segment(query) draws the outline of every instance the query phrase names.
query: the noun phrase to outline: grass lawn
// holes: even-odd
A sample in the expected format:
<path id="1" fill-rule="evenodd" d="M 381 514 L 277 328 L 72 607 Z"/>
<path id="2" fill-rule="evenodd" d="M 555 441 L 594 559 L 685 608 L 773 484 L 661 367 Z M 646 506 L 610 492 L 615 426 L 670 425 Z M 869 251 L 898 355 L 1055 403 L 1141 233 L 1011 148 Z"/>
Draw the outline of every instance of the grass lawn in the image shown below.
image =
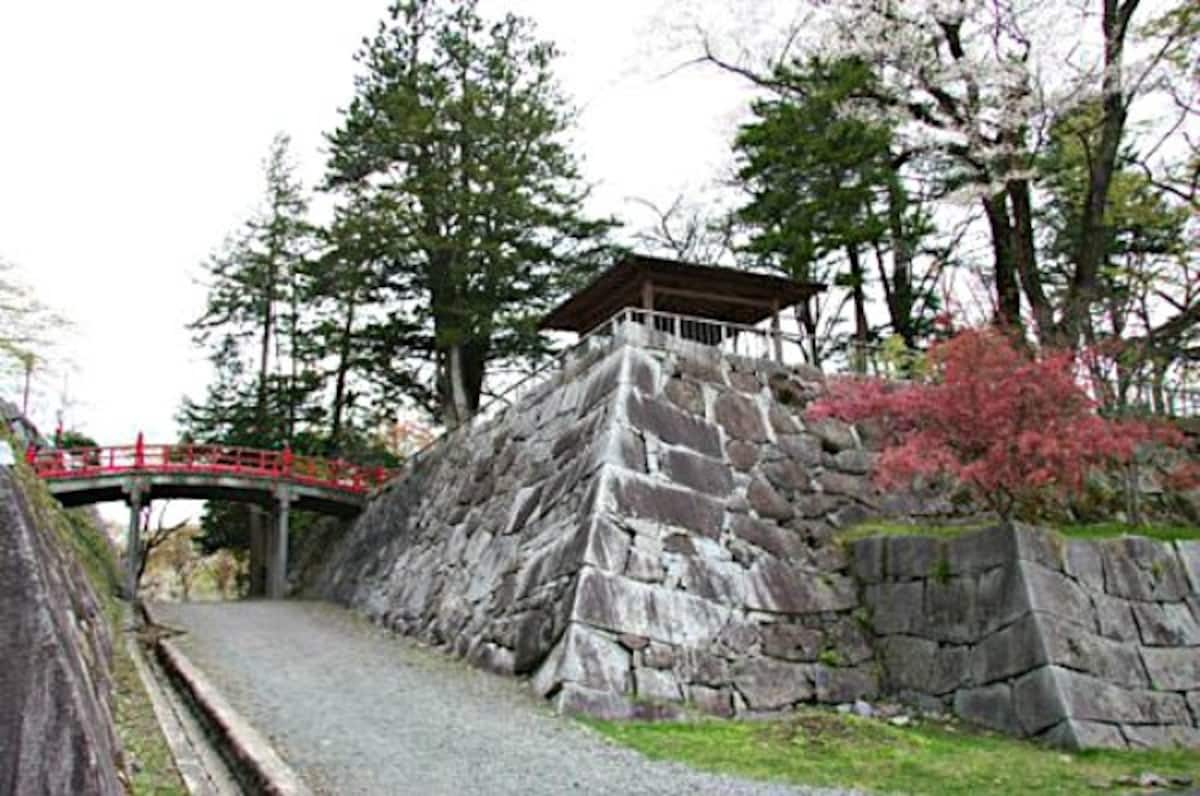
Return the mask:
<path id="1" fill-rule="evenodd" d="M 1155 524 L 1133 525 L 1116 522 L 1097 523 L 1053 526 L 1055 530 L 1067 537 L 1087 539 L 1104 539 L 1125 536 L 1142 536 L 1161 541 L 1182 539 L 1191 540 L 1200 540 L 1200 526 Z M 923 525 L 871 520 L 857 525 L 838 534 L 838 538 L 845 542 L 851 542 L 874 536 L 918 536 L 948 539 L 995 525 L 997 521 L 939 525 Z"/>
<path id="2" fill-rule="evenodd" d="M 1030 792 L 1071 794 L 1139 790 L 1115 783 L 1118 778 L 1152 772 L 1163 777 L 1187 777 L 1200 784 L 1200 752 L 1180 750 L 1066 752 L 994 734 L 972 730 L 960 724 L 918 720 L 903 728 L 885 722 L 811 709 L 784 719 L 767 721 L 613 722 L 590 720 L 584 722 L 611 739 L 638 750 L 650 758 L 680 761 L 698 768 L 759 779 L 779 780 L 804 785 L 843 787 L 882 792 L 952 794 L 1008 794 Z"/>

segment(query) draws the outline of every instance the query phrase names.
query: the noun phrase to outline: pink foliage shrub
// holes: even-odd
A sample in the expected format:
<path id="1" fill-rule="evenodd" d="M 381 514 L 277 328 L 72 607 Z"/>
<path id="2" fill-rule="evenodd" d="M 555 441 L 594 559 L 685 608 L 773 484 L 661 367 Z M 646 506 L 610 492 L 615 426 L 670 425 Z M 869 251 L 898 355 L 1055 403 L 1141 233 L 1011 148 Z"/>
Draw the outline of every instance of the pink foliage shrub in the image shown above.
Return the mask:
<path id="1" fill-rule="evenodd" d="M 1088 470 L 1115 466 L 1130 461 L 1138 444 L 1151 439 L 1171 443 L 1173 432 L 1138 422 L 1109 420 L 1097 414 L 1095 405 L 1077 381 L 1071 352 L 1051 352 L 1035 357 L 1016 347 L 1006 335 L 994 329 L 966 330 L 929 350 L 929 379 L 918 383 L 889 383 L 866 379 L 846 379 L 830 382 L 828 395 L 811 405 L 806 415 L 814 419 L 832 417 L 851 422 L 874 421 L 884 432 L 885 444 L 875 474 L 886 488 L 908 483 L 918 476 L 950 476 L 969 488 L 974 495 L 1005 517 L 1045 496 L 1059 497 L 1081 492 Z"/>

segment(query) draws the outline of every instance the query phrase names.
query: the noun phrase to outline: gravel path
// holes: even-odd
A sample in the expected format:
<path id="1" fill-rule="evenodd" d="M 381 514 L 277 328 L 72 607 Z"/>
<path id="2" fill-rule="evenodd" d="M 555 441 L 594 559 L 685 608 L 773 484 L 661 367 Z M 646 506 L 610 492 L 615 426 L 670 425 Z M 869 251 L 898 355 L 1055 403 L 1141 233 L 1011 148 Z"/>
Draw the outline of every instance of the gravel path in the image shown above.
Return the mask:
<path id="1" fill-rule="evenodd" d="M 321 602 L 243 602 L 196 604 L 157 604 L 156 616 L 187 631 L 181 642 L 194 663 L 206 671 L 232 704 L 276 745 L 277 749 L 318 792 L 334 794 L 532 794 L 595 793 L 632 794 L 789 794 L 818 792 L 705 774 L 678 765 L 649 761 L 634 751 L 614 745 L 569 719 L 554 716 L 523 682 L 483 673 L 445 655 L 386 632 L 343 609 Z"/>

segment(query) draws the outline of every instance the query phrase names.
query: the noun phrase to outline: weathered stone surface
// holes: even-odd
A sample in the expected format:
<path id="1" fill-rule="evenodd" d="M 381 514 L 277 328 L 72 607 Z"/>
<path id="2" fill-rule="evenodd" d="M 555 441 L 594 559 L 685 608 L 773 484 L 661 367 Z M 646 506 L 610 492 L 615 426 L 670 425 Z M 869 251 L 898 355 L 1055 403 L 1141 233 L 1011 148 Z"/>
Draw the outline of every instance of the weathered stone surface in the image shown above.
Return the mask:
<path id="1" fill-rule="evenodd" d="M 875 583 L 881 580 L 884 574 L 884 560 L 886 548 L 886 537 L 872 537 L 860 540 L 854 544 L 852 559 L 852 572 L 859 581 L 867 583 Z"/>
<path id="2" fill-rule="evenodd" d="M 1145 690 L 1123 689 L 1092 676 L 1051 666 L 1044 668 L 1052 673 L 1067 714 L 1071 718 L 1099 721 L 1145 724 L 1191 724 L 1191 719 L 1184 699 L 1181 695 Z"/>
<path id="3" fill-rule="evenodd" d="M 1065 575 L 1032 562 L 1024 562 L 1021 571 L 1025 581 L 1028 605 L 1031 610 L 1047 612 L 1066 618 L 1091 629 L 1097 629 L 1097 623 L 1092 602 L 1085 590 Z"/>
<path id="4" fill-rule="evenodd" d="M 720 456 L 720 438 L 716 427 L 667 403 L 632 392 L 626 401 L 626 410 L 630 424 L 644 433 L 653 434 L 666 443 L 686 447 L 698 452 L 715 457 Z"/>
<path id="5" fill-rule="evenodd" d="M 763 629 L 763 651 L 768 656 L 791 661 L 808 662 L 816 660 L 824 644 L 824 634 L 817 629 L 793 625 L 775 624 Z"/>
<path id="6" fill-rule="evenodd" d="M 754 373 L 741 370 L 734 370 L 730 372 L 728 379 L 730 386 L 739 391 L 749 393 L 756 393 L 762 390 L 762 383 Z"/>
<path id="7" fill-rule="evenodd" d="M 1126 724 L 1121 727 L 1130 749 L 1166 748 L 1179 747 L 1193 749 L 1200 748 L 1200 730 L 1193 727 L 1178 726 L 1130 725 Z"/>
<path id="8" fill-rule="evenodd" d="M 670 402 L 684 411 L 694 416 L 703 417 L 705 413 L 705 406 L 703 393 L 699 384 L 693 381 L 679 378 L 673 378 L 668 380 L 664 389 L 664 394 Z"/>
<path id="9" fill-rule="evenodd" d="M 1122 749 L 1126 747 L 1124 737 L 1116 725 L 1089 721 L 1065 720 L 1049 729 L 1039 737 L 1044 743 L 1063 748 L 1077 750 L 1097 748 Z"/>
<path id="10" fill-rule="evenodd" d="M 923 603 L 924 581 L 917 580 L 897 583 L 887 582 L 867 587 L 864 591 L 867 605 L 870 610 L 873 629 L 878 635 L 887 635 L 910 632 L 920 625 L 920 614 Z"/>
<path id="11" fill-rule="evenodd" d="M 723 658 L 709 652 L 693 649 L 681 649 L 676 656 L 676 670 L 682 678 L 689 682 L 712 686 L 719 686 L 727 684 L 730 679 L 729 663 Z"/>
<path id="12" fill-rule="evenodd" d="M 859 449 L 839 451 L 834 457 L 835 467 L 844 472 L 859 475 L 866 475 L 871 471 L 874 464 L 875 454 Z"/>
<path id="13" fill-rule="evenodd" d="M 733 682 L 752 710 L 775 710 L 812 699 L 814 691 L 810 666 L 758 658 L 744 661 L 737 666 L 733 673 Z"/>
<path id="14" fill-rule="evenodd" d="M 1157 690 L 1183 691 L 1200 689 L 1200 648 L 1192 647 L 1158 648 L 1147 647 L 1141 650 L 1141 656 L 1149 676 L 1150 684 Z"/>
<path id="15" fill-rule="evenodd" d="M 970 682 L 982 685 L 1023 673 L 1046 663 L 1046 655 L 1037 616 L 1032 614 L 1027 614 L 1018 621 L 987 637 L 974 648 L 970 656 Z"/>
<path id="16" fill-rule="evenodd" d="M 634 705 L 627 697 L 609 692 L 592 690 L 572 683 L 565 683 L 553 699 L 556 711 L 565 715 L 580 715 L 609 720 L 627 720 L 635 717 Z"/>
<path id="17" fill-rule="evenodd" d="M 660 459 L 660 466 L 667 477 L 678 483 L 712 497 L 725 497 L 733 490 L 733 480 L 729 466 L 721 461 L 682 450 L 674 449 L 666 452 Z"/>
<path id="18" fill-rule="evenodd" d="M 746 604 L 748 608 L 776 613 L 795 614 L 844 611 L 854 608 L 857 604 L 857 598 L 852 581 L 845 577 L 825 574 L 790 566 L 770 559 L 756 562 L 750 572 L 746 595 Z"/>
<path id="19" fill-rule="evenodd" d="M 863 700 L 874 700 L 879 694 L 878 674 L 870 667 L 832 667 L 817 663 L 813 668 L 813 675 L 816 697 L 819 702 L 830 704 L 838 704 Z"/>
<path id="20" fill-rule="evenodd" d="M 725 626 L 721 631 L 718 637 L 718 644 L 729 653 L 734 656 L 743 656 L 751 653 L 760 640 L 761 636 L 758 626 L 752 623 L 735 620 Z"/>
<path id="21" fill-rule="evenodd" d="M 118 746 L 112 722 L 109 663 L 111 647 L 107 621 L 82 569 L 53 528 L 41 527 L 11 469 L 0 466 L 0 790 L 15 794 L 87 793 L 117 796 L 126 792 L 118 776 Z"/>
<path id="22" fill-rule="evenodd" d="M 1174 544 L 1181 563 L 1187 576 L 1193 593 L 1200 594 L 1200 540 L 1177 540 Z M 1200 494 L 1199 489 L 1196 494 Z"/>
<path id="23" fill-rule="evenodd" d="M 1085 629 L 1071 621 L 1046 614 L 1039 617 L 1040 632 L 1047 662 L 1073 669 L 1089 672 L 1109 682 L 1129 688 L 1143 688 L 1149 685 L 1136 645 L 1107 639 Z"/>
<path id="24" fill-rule="evenodd" d="M 1007 626 L 1029 612 L 1029 604 L 1026 581 L 1023 575 L 1023 568 L 1014 562 L 1012 565 L 990 569 L 978 575 L 978 600 L 977 615 L 979 619 L 981 632 L 988 633 Z"/>
<path id="25" fill-rule="evenodd" d="M 694 492 L 673 487 L 636 477 L 614 477 L 613 488 L 616 510 L 623 515 L 656 521 L 668 525 L 687 529 L 704 536 L 715 539 L 719 536 L 723 519 L 723 509 L 719 503 Z"/>
<path id="26" fill-rule="evenodd" d="M 738 440 L 732 440 L 726 446 L 726 454 L 729 461 L 736 470 L 744 472 L 751 470 L 758 463 L 760 447 L 756 444 Z"/>
<path id="27" fill-rule="evenodd" d="M 666 701 L 681 701 L 683 696 L 681 688 L 673 673 L 667 670 L 650 668 L 638 668 L 633 675 L 636 686 L 636 692 L 639 697 L 646 699 Z"/>
<path id="28" fill-rule="evenodd" d="M 734 712 L 730 693 L 725 689 L 717 689 L 694 685 L 688 688 L 688 700 L 700 711 L 707 714 L 723 718 L 731 717 Z"/>
<path id="29" fill-rule="evenodd" d="M 1016 548 L 1016 557 L 1022 560 L 1035 563 L 1052 570 L 1063 571 L 1065 557 L 1064 540 L 1054 532 L 1047 529 L 1016 522 L 1009 523 L 1013 531 L 1013 537 Z"/>
<path id="30" fill-rule="evenodd" d="M 665 571 L 660 557 L 634 549 L 630 551 L 624 572 L 627 576 L 636 580 L 652 583 L 658 583 L 664 579 Z"/>
<path id="31" fill-rule="evenodd" d="M 801 434 L 792 434 L 790 435 L 780 435 L 778 444 L 781 451 L 798 465 L 805 467 L 814 467 L 820 464 L 822 460 L 822 453 L 820 440 L 811 435 Z"/>
<path id="32" fill-rule="evenodd" d="M 978 626 L 976 582 L 973 577 L 952 577 L 942 578 L 934 577 L 926 581 L 924 610 L 921 615 L 923 636 L 937 640 L 958 643 L 974 642 L 979 634 Z"/>
<path id="33" fill-rule="evenodd" d="M 886 571 L 889 576 L 903 578 L 926 578 L 932 576 L 943 557 L 940 543 L 936 540 L 924 537 L 910 536 L 898 536 L 887 538 Z"/>
<path id="34" fill-rule="evenodd" d="M 747 541 L 779 558 L 802 560 L 806 547 L 797 533 L 774 524 L 740 515 L 733 518 L 730 525 L 732 532 L 738 537 Z"/>
<path id="35" fill-rule="evenodd" d="M 825 494 L 816 493 L 796 495 L 791 502 L 792 507 L 796 515 L 802 518 L 808 519 L 825 518 L 837 510 L 846 503 L 847 499 Z"/>
<path id="36" fill-rule="evenodd" d="M 736 606 L 743 602 L 746 587 L 743 569 L 736 564 L 728 561 L 714 560 L 699 556 L 695 556 L 686 560 L 683 567 L 680 584 L 687 592 L 721 605 Z"/>
<path id="37" fill-rule="evenodd" d="M 1113 597 L 1094 592 L 1091 596 L 1096 613 L 1100 632 L 1104 636 L 1122 641 L 1137 640 L 1139 636 L 1138 629 L 1131 610 L 1130 603 L 1121 598 Z"/>
<path id="38" fill-rule="evenodd" d="M 953 574 L 970 574 L 979 573 L 1001 566 L 1010 566 L 1015 558 L 1015 542 L 1012 529 L 1001 524 L 977 532 L 960 535 L 948 541 L 944 548 L 948 571 Z"/>
<path id="39" fill-rule="evenodd" d="M 1018 720 L 1026 735 L 1036 735 L 1065 719 L 1070 717 L 1055 674 L 1055 667 L 1043 666 L 1028 672 L 1013 683 L 1013 704 Z"/>
<path id="40" fill-rule="evenodd" d="M 717 422 L 731 439 L 755 442 L 766 442 L 768 438 L 763 420 L 763 413 L 759 406 L 752 400 L 735 392 L 725 392 L 718 397 L 714 406 L 714 415 Z"/>
<path id="41" fill-rule="evenodd" d="M 809 431 L 819 439 L 824 449 L 832 454 L 858 447 L 858 442 L 851 426 L 843 422 L 830 418 L 808 424 Z"/>
<path id="42" fill-rule="evenodd" d="M 1021 734 L 1021 727 L 1017 719 L 1013 704 L 1011 687 L 1006 683 L 998 683 L 984 687 L 962 689 L 955 692 L 953 707 L 955 714 L 975 724 L 1009 734 Z"/>
<path id="43" fill-rule="evenodd" d="M 726 621 L 729 609 L 685 593 L 668 591 L 622 577 L 608 575 L 586 567 L 580 574 L 573 614 L 577 620 L 617 633 L 633 633 L 669 643 L 690 646 L 700 646 L 714 639 Z"/>
<path id="44" fill-rule="evenodd" d="M 756 477 L 751 482 L 747 492 L 747 499 L 752 509 L 762 517 L 786 521 L 793 516 L 794 512 L 789 502 L 781 495 L 764 479 Z"/>
<path id="45" fill-rule="evenodd" d="M 1098 547 L 1092 541 L 1076 539 L 1069 539 L 1067 543 L 1064 567 L 1067 574 L 1074 578 L 1087 588 L 1096 592 L 1103 592 L 1104 582 L 1103 561 Z"/>
<path id="46" fill-rule="evenodd" d="M 1106 591 L 1113 595 L 1141 601 L 1179 601 L 1190 592 L 1190 587 L 1181 562 L 1169 545 L 1152 541 L 1142 537 L 1124 537 L 1119 539 L 1105 541 L 1099 544 L 1104 565 Z"/>
<path id="47" fill-rule="evenodd" d="M 939 647 L 937 642 L 910 636 L 891 636 L 882 640 L 880 647 L 885 680 L 891 689 L 910 689 L 933 695 L 947 694 L 964 684 L 967 650 L 962 647 Z"/>
<path id="48" fill-rule="evenodd" d="M 817 482 L 824 493 L 835 495 L 841 495 L 853 498 L 869 505 L 873 505 L 877 502 L 879 495 L 878 490 L 873 486 L 868 478 L 834 471 L 825 471 L 817 478 Z"/>
<path id="49" fill-rule="evenodd" d="M 1142 641 L 1146 645 L 1171 647 L 1200 645 L 1200 624 L 1185 603 L 1133 603 L 1132 608 Z"/>
<path id="50" fill-rule="evenodd" d="M 810 487 L 808 469 L 787 458 L 768 463 L 761 468 L 763 474 L 772 485 L 789 495 L 797 491 L 807 491 Z"/>
<path id="51" fill-rule="evenodd" d="M 826 627 L 827 646 L 831 648 L 844 665 L 857 665 L 873 659 L 875 655 L 873 639 L 857 618 L 847 617 Z"/>
<path id="52" fill-rule="evenodd" d="M 791 412 L 774 402 L 769 405 L 768 412 L 768 418 L 771 426 L 777 435 L 782 434 L 796 434 L 800 432 L 801 428 Z"/>

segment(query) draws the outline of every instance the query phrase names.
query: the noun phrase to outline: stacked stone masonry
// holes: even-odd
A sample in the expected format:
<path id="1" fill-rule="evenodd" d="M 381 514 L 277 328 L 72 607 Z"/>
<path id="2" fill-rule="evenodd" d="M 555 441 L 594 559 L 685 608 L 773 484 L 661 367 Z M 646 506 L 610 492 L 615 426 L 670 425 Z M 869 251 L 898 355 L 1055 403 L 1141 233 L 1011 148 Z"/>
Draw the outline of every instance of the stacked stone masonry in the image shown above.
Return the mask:
<path id="1" fill-rule="evenodd" d="M 1051 532 L 1017 525 L 998 527 L 950 540 L 909 537 L 863 539 L 854 546 L 854 573 L 864 585 L 863 592 L 884 673 L 884 688 L 918 704 L 952 708 L 958 715 L 995 729 L 1071 747 L 1146 747 L 1200 744 L 1200 542 L 1156 542 L 1138 537 L 1100 541 L 1065 539 Z"/>
<path id="2" fill-rule="evenodd" d="M 857 429 L 834 421 L 807 423 L 800 415 L 820 389 L 821 374 L 721 355 L 717 350 L 640 329 L 576 356 L 560 373 L 484 427 L 464 430 L 411 463 L 329 552 L 309 591 L 353 606 L 386 626 L 443 647 L 495 672 L 530 677 L 535 689 L 562 710 L 606 717 L 671 716 L 686 707 L 722 716 L 770 713 L 805 703 L 837 704 L 885 696 L 899 680 L 886 666 L 910 643 L 931 638 L 898 629 L 874 637 L 883 617 L 922 611 L 930 569 L 902 580 L 887 569 L 860 583 L 863 557 L 851 558 L 834 533 L 869 517 L 923 518 L 952 516 L 955 506 L 930 494 L 881 494 L 869 476 L 874 457 Z M 948 705 L 956 689 L 902 687 L 906 695 L 926 694 Z"/>

